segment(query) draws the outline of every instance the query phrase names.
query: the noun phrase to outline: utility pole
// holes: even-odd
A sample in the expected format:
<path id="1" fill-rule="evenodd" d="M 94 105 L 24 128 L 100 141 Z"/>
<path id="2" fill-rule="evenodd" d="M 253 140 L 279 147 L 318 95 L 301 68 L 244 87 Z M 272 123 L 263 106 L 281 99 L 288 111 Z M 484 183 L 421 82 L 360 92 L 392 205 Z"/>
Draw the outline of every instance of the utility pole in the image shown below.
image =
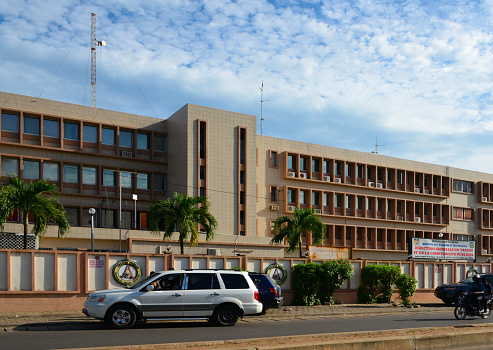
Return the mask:
<path id="1" fill-rule="evenodd" d="M 262 80 L 262 85 L 260 89 L 261 91 L 261 101 L 260 99 L 261 105 L 261 120 L 260 118 L 261 124 L 261 135 L 263 135 L 263 120 L 264 122 L 263 113 L 263 102 L 266 102 L 270 100 L 263 100 L 263 82 Z"/>

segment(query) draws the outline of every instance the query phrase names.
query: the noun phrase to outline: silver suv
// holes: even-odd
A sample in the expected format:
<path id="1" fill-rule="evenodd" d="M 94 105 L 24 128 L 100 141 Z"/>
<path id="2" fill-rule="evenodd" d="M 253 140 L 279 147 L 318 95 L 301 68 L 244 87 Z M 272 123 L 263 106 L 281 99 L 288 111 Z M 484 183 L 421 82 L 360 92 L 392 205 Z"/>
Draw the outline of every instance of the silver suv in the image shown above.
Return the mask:
<path id="1" fill-rule="evenodd" d="M 183 270 L 181 271 L 167 271 L 154 273 L 126 289 L 119 289 L 103 290 L 91 293 L 84 304 L 82 312 L 88 316 L 103 320 L 114 328 L 122 329 L 132 327 L 136 321 L 157 320 L 208 320 L 217 325 L 232 326 L 245 315 L 261 313 L 262 305 L 259 301 L 259 293 L 247 272 L 228 270 Z"/>

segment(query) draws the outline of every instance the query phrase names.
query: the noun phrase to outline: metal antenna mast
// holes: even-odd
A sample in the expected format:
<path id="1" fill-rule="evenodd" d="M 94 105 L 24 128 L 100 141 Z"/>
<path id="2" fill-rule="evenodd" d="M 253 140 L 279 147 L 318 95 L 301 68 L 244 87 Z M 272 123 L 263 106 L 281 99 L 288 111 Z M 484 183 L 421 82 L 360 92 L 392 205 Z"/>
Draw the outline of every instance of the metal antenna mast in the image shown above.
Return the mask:
<path id="1" fill-rule="evenodd" d="M 96 14 L 91 13 L 91 107 L 96 107 L 96 46 L 105 46 L 107 42 L 103 41 L 96 41 Z"/>
<path id="2" fill-rule="evenodd" d="M 263 82 L 262 80 L 262 85 L 260 89 L 261 91 L 261 101 L 260 99 L 261 105 L 261 136 L 263 133 L 263 120 L 264 122 L 263 113 L 263 102 L 266 102 L 270 100 L 263 100 Z"/>
<path id="3" fill-rule="evenodd" d="M 376 150 L 371 153 L 377 154 L 379 153 L 378 148 L 379 147 L 383 147 L 386 145 L 379 145 L 378 142 L 378 138 L 376 138 L 375 149 Z"/>

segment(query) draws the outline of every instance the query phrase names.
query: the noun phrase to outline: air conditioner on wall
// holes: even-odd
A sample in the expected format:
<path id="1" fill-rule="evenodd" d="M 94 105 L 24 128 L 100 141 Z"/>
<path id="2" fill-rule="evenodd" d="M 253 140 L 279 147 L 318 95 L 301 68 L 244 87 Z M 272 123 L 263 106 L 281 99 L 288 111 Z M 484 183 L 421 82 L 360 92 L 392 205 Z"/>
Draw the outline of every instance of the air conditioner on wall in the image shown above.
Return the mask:
<path id="1" fill-rule="evenodd" d="M 321 214 L 322 213 L 321 209 L 314 209 L 314 213 L 317 214 Z"/>
<path id="2" fill-rule="evenodd" d="M 380 188 L 384 188 L 383 184 L 382 183 L 378 183 L 377 182 L 376 187 L 382 189 Z"/>
<path id="3" fill-rule="evenodd" d="M 421 217 L 415 217 L 415 221 L 416 223 L 420 223 L 421 221 Z"/>
<path id="4" fill-rule="evenodd" d="M 421 193 L 421 192 L 420 188 L 416 187 L 414 190 L 415 193 Z"/>
<path id="5" fill-rule="evenodd" d="M 368 187 L 375 187 L 375 183 L 373 182 L 368 182 Z"/>
<path id="6" fill-rule="evenodd" d="M 306 173 L 300 173 L 300 179 L 307 179 L 308 177 Z"/>
<path id="7" fill-rule="evenodd" d="M 207 255 L 218 256 L 222 255 L 221 254 L 221 252 L 219 248 L 208 248 L 207 251 Z"/>
<path id="8" fill-rule="evenodd" d="M 279 211 L 279 206 L 277 205 L 271 205 L 270 208 L 271 211 Z"/>
<path id="9" fill-rule="evenodd" d="M 133 153 L 129 151 L 121 151 L 121 156 L 126 157 L 133 157 Z"/>
<path id="10" fill-rule="evenodd" d="M 487 255 L 488 254 L 488 250 L 486 249 L 482 249 L 482 255 Z"/>
<path id="11" fill-rule="evenodd" d="M 294 172 L 288 172 L 288 177 L 296 177 L 296 173 Z"/>
<path id="12" fill-rule="evenodd" d="M 425 190 L 424 193 L 426 194 L 430 194 L 431 193 L 430 190 Z"/>
<path id="13" fill-rule="evenodd" d="M 292 212 L 296 211 L 295 210 L 295 206 L 288 206 L 287 209 L 287 211 Z"/>
<path id="14" fill-rule="evenodd" d="M 488 201 L 488 197 L 483 197 L 483 201 L 486 201 L 484 202 Z"/>
<path id="15" fill-rule="evenodd" d="M 403 221 L 404 219 L 404 217 L 402 216 L 397 216 L 397 220 L 399 221 Z"/>
<path id="16" fill-rule="evenodd" d="M 323 179 L 323 181 L 330 182 L 331 179 L 330 176 L 324 176 Z"/>
<path id="17" fill-rule="evenodd" d="M 336 178 L 335 181 L 335 183 L 342 183 L 342 179 L 340 178 Z"/>

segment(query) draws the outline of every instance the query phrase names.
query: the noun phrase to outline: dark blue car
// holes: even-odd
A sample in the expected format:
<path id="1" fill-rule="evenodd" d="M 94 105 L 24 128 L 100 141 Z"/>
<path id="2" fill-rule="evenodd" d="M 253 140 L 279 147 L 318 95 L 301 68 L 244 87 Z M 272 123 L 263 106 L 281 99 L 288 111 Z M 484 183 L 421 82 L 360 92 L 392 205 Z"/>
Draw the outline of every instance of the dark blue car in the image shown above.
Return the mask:
<path id="1" fill-rule="evenodd" d="M 439 286 L 435 289 L 434 295 L 443 301 L 447 304 L 458 303 L 461 297 L 463 292 L 471 290 L 473 282 L 472 277 L 469 277 L 457 283 L 447 284 Z M 493 286 L 493 274 L 480 274 L 481 278 L 486 278 L 488 283 Z"/>
<path id="2" fill-rule="evenodd" d="M 265 314 L 266 310 L 270 308 L 277 308 L 283 305 L 283 297 L 281 294 L 281 288 L 271 277 L 264 273 L 254 273 L 250 272 L 249 275 L 256 286 L 259 292 L 259 299 L 263 306 L 261 314 Z"/>

